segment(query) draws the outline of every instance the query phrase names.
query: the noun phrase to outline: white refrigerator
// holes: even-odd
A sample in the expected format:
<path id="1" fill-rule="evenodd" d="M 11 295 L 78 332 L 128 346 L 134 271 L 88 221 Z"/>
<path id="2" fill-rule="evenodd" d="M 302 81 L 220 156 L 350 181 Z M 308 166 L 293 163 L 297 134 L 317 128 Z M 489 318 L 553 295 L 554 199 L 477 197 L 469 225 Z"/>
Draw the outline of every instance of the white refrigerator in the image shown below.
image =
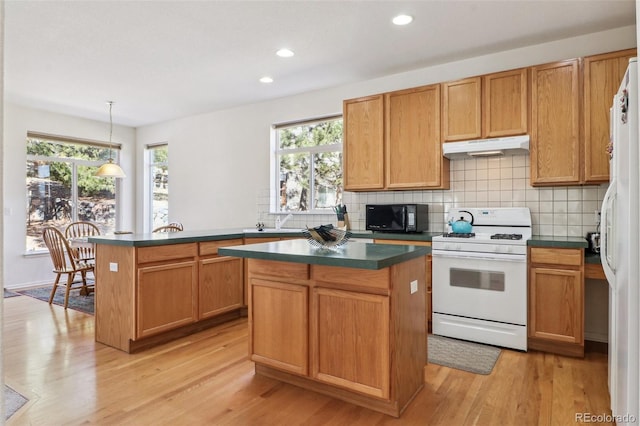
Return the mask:
<path id="1" fill-rule="evenodd" d="M 610 183 L 603 201 L 601 216 L 601 260 L 609 286 L 609 373 L 608 378 L 612 413 L 617 424 L 638 424 L 640 417 L 639 409 L 640 401 L 639 383 L 640 379 L 640 314 L 640 281 L 640 237 L 639 212 L 640 184 L 639 115 L 637 58 L 632 58 L 618 91 L 614 98 L 611 110 Z"/>

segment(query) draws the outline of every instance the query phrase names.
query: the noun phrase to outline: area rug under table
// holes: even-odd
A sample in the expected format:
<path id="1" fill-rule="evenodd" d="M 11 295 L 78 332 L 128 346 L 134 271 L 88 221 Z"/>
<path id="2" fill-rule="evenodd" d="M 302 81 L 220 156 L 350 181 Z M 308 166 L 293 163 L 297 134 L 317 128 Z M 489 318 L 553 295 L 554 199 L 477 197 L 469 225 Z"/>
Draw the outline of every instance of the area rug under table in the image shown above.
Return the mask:
<path id="1" fill-rule="evenodd" d="M 20 296 L 20 294 L 10 291 L 6 289 L 4 289 L 4 298 L 9 298 L 13 297 Z"/>
<path id="2" fill-rule="evenodd" d="M 94 292 L 86 296 L 79 294 L 80 290 L 78 289 L 72 289 L 69 296 L 68 309 L 72 309 L 94 315 Z M 44 302 L 48 302 L 51 292 L 52 286 L 48 286 L 18 291 L 18 293 L 35 298 Z M 54 296 L 53 303 L 60 306 L 64 306 L 65 287 L 58 287 Z"/>
<path id="3" fill-rule="evenodd" d="M 491 346 L 438 336 L 429 334 L 428 337 L 428 362 L 473 373 L 486 375 L 490 374 L 501 352 L 499 348 Z"/>

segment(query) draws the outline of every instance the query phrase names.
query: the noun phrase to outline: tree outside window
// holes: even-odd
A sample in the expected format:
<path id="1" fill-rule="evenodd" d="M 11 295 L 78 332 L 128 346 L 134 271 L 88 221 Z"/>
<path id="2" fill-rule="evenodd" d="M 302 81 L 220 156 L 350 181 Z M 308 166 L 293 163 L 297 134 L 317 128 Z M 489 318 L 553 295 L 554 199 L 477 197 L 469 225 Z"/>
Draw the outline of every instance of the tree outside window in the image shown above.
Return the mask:
<path id="1" fill-rule="evenodd" d="M 334 206 L 342 203 L 343 184 L 342 177 L 342 117 L 333 117 L 328 119 L 302 122 L 276 127 L 276 134 L 277 146 L 276 157 L 278 186 L 277 203 L 277 212 L 306 212 L 330 210 Z"/>
<path id="2" fill-rule="evenodd" d="M 111 156 L 108 147 L 86 143 L 73 143 L 39 138 L 27 137 L 26 186 L 26 250 L 32 251 L 46 248 L 42 239 L 43 227 L 53 226 L 63 232 L 68 224 L 75 221 L 90 221 L 97 225 L 101 233 L 114 232 L 116 225 L 116 184 L 114 179 L 94 176 L 95 172 Z"/>

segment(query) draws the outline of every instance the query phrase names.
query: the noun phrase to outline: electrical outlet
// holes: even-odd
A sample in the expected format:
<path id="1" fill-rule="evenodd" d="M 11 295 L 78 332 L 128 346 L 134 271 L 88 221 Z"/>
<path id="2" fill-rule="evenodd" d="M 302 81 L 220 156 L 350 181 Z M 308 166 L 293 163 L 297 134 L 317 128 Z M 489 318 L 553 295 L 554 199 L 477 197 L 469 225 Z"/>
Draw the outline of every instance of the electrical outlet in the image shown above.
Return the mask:
<path id="1" fill-rule="evenodd" d="M 410 283 L 410 291 L 412 295 L 418 291 L 418 282 L 419 281 L 415 280 Z"/>
<path id="2" fill-rule="evenodd" d="M 112 272 L 118 272 L 118 263 L 112 262 L 110 262 L 109 265 L 109 270 Z"/>

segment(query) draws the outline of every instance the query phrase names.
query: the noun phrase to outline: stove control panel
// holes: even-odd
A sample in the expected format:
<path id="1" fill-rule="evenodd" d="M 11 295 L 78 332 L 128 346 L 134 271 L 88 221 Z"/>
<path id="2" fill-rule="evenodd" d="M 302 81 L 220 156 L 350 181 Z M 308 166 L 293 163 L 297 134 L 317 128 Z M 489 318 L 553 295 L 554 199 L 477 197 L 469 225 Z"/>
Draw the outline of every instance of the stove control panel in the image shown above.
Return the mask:
<path id="1" fill-rule="evenodd" d="M 457 252 L 461 254 L 465 252 L 488 253 L 512 254 L 517 255 L 526 255 L 527 251 L 526 245 L 493 244 L 464 242 L 466 243 L 458 242 L 450 242 L 438 240 L 439 241 L 434 240 L 431 247 L 435 250 L 441 250 L 453 252 Z"/>

